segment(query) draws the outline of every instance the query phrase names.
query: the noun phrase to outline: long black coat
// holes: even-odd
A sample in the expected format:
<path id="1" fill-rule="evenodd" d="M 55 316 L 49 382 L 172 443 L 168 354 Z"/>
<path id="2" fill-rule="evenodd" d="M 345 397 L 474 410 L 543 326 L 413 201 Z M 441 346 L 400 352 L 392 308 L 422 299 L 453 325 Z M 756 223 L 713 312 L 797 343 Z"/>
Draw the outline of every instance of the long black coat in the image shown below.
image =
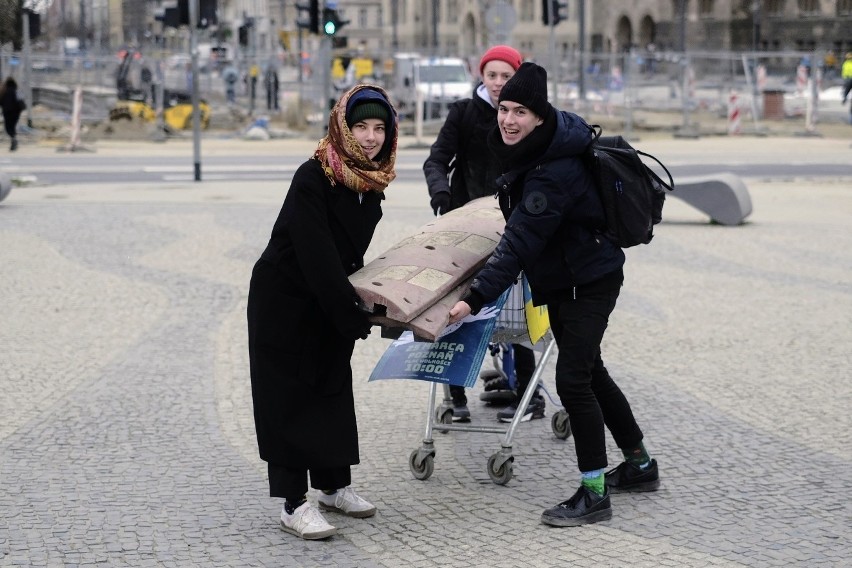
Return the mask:
<path id="1" fill-rule="evenodd" d="M 247 308 L 251 378 L 256 430 L 261 458 L 267 462 L 298 468 L 319 468 L 340 467 L 359 463 L 358 440 L 352 385 L 351 357 L 355 341 L 369 328 L 365 316 L 357 307 L 358 296 L 346 277 L 363 266 L 365 254 L 381 216 L 381 193 L 367 192 L 359 203 L 359 194 L 339 184 L 332 186 L 323 173 L 318 161 L 310 159 L 297 170 L 274 227 L 270 242 L 253 269 Z"/>

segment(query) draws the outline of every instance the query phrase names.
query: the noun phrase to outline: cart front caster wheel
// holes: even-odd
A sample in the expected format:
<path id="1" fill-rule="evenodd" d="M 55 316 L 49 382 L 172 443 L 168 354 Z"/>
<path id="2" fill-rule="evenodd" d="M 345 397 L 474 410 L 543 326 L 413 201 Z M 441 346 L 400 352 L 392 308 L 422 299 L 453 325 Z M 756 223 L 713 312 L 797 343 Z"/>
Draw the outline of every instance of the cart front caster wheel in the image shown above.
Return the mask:
<path id="1" fill-rule="evenodd" d="M 414 477 L 419 480 L 426 480 L 434 473 L 434 455 L 426 455 L 418 464 L 418 456 L 421 451 L 416 449 L 411 452 L 409 459 L 409 467 Z"/>
<path id="2" fill-rule="evenodd" d="M 439 407 L 436 411 L 435 421 L 439 424 L 452 424 L 453 420 L 453 412 L 452 408 L 448 408 L 443 410 Z M 440 434 L 444 434 L 448 433 L 448 430 L 436 428 Z"/>
<path id="3" fill-rule="evenodd" d="M 496 453 L 489 458 L 487 464 L 487 469 L 489 476 L 494 483 L 500 485 L 505 485 L 513 477 L 513 461 L 511 458 L 503 463 L 499 468 L 496 465 L 500 453 Z"/>
<path id="4" fill-rule="evenodd" d="M 561 410 L 553 414 L 551 422 L 552 431 L 557 438 L 564 440 L 571 436 L 571 429 L 568 414 L 565 410 Z"/>

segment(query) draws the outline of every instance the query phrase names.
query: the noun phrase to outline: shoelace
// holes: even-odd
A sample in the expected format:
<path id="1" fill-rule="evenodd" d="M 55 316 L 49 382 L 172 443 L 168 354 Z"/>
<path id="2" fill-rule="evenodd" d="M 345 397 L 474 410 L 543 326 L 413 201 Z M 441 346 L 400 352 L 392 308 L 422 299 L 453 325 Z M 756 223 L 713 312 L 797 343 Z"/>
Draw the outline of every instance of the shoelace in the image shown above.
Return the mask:
<path id="1" fill-rule="evenodd" d="M 342 503 L 345 507 L 346 504 L 361 505 L 364 500 L 357 495 L 351 487 L 347 487 L 339 492 Z"/>
<path id="2" fill-rule="evenodd" d="M 309 506 L 307 510 L 302 515 L 295 525 L 297 530 L 300 530 L 313 524 L 320 524 L 325 525 L 327 523 L 318 510 L 314 506 Z"/>

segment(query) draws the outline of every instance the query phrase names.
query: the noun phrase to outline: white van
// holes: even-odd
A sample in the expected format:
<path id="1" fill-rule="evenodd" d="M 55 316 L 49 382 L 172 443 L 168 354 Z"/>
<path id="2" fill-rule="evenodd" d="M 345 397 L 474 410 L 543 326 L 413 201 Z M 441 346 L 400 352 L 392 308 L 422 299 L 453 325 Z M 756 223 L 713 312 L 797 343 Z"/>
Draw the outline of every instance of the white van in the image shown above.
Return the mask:
<path id="1" fill-rule="evenodd" d="M 422 99 L 424 107 L 424 116 L 431 118 L 445 118 L 447 105 L 451 102 L 472 96 L 474 81 L 463 58 L 442 57 L 431 58 L 402 53 L 394 56 L 392 78 L 389 85 L 390 93 L 401 115 L 410 117 L 414 112 L 418 96 Z"/>

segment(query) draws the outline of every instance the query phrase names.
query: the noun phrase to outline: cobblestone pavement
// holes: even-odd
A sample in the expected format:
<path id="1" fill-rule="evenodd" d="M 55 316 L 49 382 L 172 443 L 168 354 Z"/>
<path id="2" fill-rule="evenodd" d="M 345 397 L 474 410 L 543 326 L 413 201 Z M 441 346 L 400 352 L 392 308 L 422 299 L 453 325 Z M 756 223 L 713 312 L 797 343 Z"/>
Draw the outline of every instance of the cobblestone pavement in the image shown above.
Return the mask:
<path id="1" fill-rule="evenodd" d="M 546 419 L 523 424 L 514 440 L 514 478 L 504 486 L 492 484 L 486 470 L 487 458 L 501 447 L 498 434 L 436 433 L 435 473 L 425 481 L 413 479 L 407 456 L 420 445 L 427 411 L 427 383 L 365 380 L 389 342 L 375 334 L 357 346 L 354 361 L 362 463 L 353 469 L 354 486 L 380 508 L 375 518 L 360 520 L 328 515 L 341 532 L 329 541 L 306 542 L 278 530 L 280 503 L 268 497 L 264 464 L 257 458 L 250 396 L 244 314 L 250 269 L 265 244 L 285 188 L 275 183 L 20 187 L 0 207 L 0 341 L 5 348 L 0 367 L 0 566 L 428 567 L 673 566 L 850 566 L 852 515 L 852 387 L 849 383 L 852 339 L 852 170 L 847 178 L 748 179 L 755 214 L 741 227 L 721 227 L 672 198 L 652 245 L 628 250 L 626 283 L 604 344 L 605 361 L 627 394 L 661 470 L 662 488 L 654 494 L 613 495 L 613 519 L 590 526 L 558 529 L 539 524 L 541 510 L 572 495 L 578 479 L 572 441 L 555 439 L 548 420 L 558 405 L 548 400 Z M 700 161 L 702 156 L 760 156 L 787 162 L 814 159 L 850 164 L 848 140 L 707 140 L 695 142 L 650 141 L 642 146 L 663 159 Z M 370 256 L 377 255 L 430 219 L 424 188 L 421 184 L 393 184 Z M 479 385 L 470 394 L 474 423 L 494 424 L 496 410 L 478 402 Z M 543 381 L 554 396 L 551 359 Z M 611 465 L 619 462 L 619 451 L 608 438 Z"/>

